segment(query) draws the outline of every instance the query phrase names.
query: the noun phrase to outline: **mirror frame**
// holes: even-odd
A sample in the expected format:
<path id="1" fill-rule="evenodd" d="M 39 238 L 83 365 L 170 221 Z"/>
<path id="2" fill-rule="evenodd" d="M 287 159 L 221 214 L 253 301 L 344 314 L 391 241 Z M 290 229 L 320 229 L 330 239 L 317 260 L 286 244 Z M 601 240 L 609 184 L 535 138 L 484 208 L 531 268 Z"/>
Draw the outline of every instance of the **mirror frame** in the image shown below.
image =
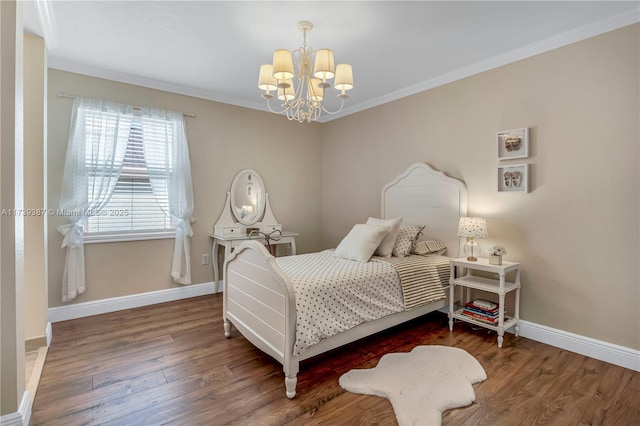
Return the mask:
<path id="1" fill-rule="evenodd" d="M 259 173 L 252 169 L 243 169 L 236 174 L 232 183 L 230 193 L 230 207 L 233 216 L 240 224 L 247 226 L 253 225 L 260 221 L 264 215 L 266 203 L 266 189 L 263 181 Z M 260 202 L 257 208 L 257 213 L 255 216 L 255 220 L 248 221 L 238 215 L 236 211 L 236 200 L 235 193 L 237 185 L 239 185 L 239 182 L 245 175 L 252 175 L 252 181 L 259 185 L 261 192 Z"/>

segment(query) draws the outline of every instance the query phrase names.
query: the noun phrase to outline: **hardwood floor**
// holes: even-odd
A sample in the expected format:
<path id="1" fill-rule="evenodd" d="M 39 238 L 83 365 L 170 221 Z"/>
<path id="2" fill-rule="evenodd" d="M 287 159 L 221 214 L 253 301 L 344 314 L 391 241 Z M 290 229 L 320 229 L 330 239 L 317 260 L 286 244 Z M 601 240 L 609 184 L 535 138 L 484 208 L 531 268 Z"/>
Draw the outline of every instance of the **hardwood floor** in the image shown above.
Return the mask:
<path id="1" fill-rule="evenodd" d="M 471 406 L 444 412 L 444 425 L 530 425 L 535 424 L 568 425 L 587 424 L 640 425 L 640 373 L 609 364 L 523 338 L 506 335 L 503 349 L 497 349 L 495 334 L 483 329 L 474 331 L 467 324 L 457 323 L 452 334 L 448 331 L 446 316 L 437 312 L 304 362 L 298 377 L 298 396 L 292 400 L 286 399 L 281 365 L 252 346 L 234 329 L 230 339 L 224 338 L 221 315 L 222 297 L 217 294 L 53 324 L 53 341 L 48 353 L 33 409 L 30 425 L 72 425 L 97 424 L 120 425 L 256 425 L 395 425 L 396 421 L 391 405 L 386 399 L 349 393 L 339 388 L 338 377 L 352 368 L 371 368 L 387 352 L 407 352 L 417 345 L 448 345 L 463 348 L 478 359 L 487 372 L 488 380 L 474 386 L 477 399 Z"/>

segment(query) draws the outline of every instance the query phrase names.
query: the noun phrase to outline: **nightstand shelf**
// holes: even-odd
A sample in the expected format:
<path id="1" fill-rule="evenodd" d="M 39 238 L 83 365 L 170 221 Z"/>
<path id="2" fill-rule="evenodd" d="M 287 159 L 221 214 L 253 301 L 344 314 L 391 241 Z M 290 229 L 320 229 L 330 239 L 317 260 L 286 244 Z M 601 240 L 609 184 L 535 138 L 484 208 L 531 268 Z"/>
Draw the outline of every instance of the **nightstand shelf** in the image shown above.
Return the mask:
<path id="1" fill-rule="evenodd" d="M 463 309 L 459 309 L 453 313 L 453 318 L 473 324 L 479 326 L 485 327 L 494 331 L 498 332 L 498 326 L 489 324 L 488 323 L 476 320 L 473 318 L 466 315 L 462 314 Z M 503 324 L 505 330 L 517 324 L 518 322 L 515 318 L 505 315 L 504 320 L 504 326 Z"/>
<path id="2" fill-rule="evenodd" d="M 502 347 L 504 332 L 507 328 L 515 327 L 515 337 L 519 335 L 520 271 L 520 264 L 513 262 L 505 262 L 501 265 L 491 265 L 487 259 L 480 258 L 475 261 L 470 261 L 465 258 L 451 259 L 450 268 L 449 329 L 453 330 L 454 319 L 463 321 L 495 331 L 498 335 L 498 347 Z M 470 300 L 470 289 L 480 290 L 497 294 L 499 298 L 498 323 L 494 325 L 475 319 L 462 313 L 463 309 L 454 310 L 455 292 L 456 286 L 467 289 L 466 294 L 461 300 L 463 305 Z M 513 317 L 505 315 L 505 294 L 515 290 L 515 312 Z M 471 271 L 481 271 L 496 274 L 498 279 L 488 278 L 471 274 Z M 506 273 L 515 272 L 515 278 L 513 282 L 506 281 Z M 461 273 L 459 278 L 456 274 L 457 270 Z"/>
<path id="3" fill-rule="evenodd" d="M 455 284 L 461 286 L 494 293 L 498 293 L 500 290 L 500 285 L 498 280 L 492 279 L 476 276 L 463 276 L 455 279 Z M 506 282 L 505 281 L 504 292 L 509 292 L 519 287 L 516 283 Z"/>

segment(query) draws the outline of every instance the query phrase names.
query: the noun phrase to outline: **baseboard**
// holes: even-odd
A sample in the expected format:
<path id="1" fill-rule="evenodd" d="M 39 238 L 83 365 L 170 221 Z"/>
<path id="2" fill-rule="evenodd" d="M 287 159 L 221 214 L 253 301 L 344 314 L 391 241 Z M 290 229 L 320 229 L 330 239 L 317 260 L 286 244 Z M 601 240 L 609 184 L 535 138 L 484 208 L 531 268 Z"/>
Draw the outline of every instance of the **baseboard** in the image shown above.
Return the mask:
<path id="1" fill-rule="evenodd" d="M 520 335 L 524 337 L 563 349 L 613 364 L 636 371 L 640 371 L 640 351 L 568 332 L 521 320 L 520 323 Z"/>
<path id="2" fill-rule="evenodd" d="M 36 350 L 41 347 L 45 346 L 49 346 L 47 344 L 47 340 L 46 336 L 42 336 L 38 337 L 32 338 L 25 340 L 25 352 L 31 352 Z"/>
<path id="3" fill-rule="evenodd" d="M 520 335 L 527 338 L 587 356 L 636 371 L 640 371 L 640 351 L 530 322 L 520 320 Z M 221 291 L 221 283 L 210 282 L 163 290 L 66 306 L 50 308 L 48 312 L 50 322 L 62 321 L 121 310 L 216 293 Z M 47 329 L 47 340 L 50 344 L 51 329 L 49 322 Z M 448 308 L 444 308 L 440 310 L 448 313 Z M 511 328 L 508 332 L 513 332 L 513 328 Z"/>
<path id="4" fill-rule="evenodd" d="M 51 322 L 47 322 L 45 330 L 45 335 L 37 337 L 31 338 L 25 340 L 25 352 L 29 352 L 37 350 L 41 347 L 45 346 L 48 347 L 50 346 L 52 339 L 52 329 Z"/>
<path id="5" fill-rule="evenodd" d="M 49 347 L 51 346 L 52 338 L 53 337 L 52 332 L 53 334 L 52 327 L 52 323 L 49 321 L 48 320 L 45 331 L 46 342 L 46 346 Z"/>
<path id="6" fill-rule="evenodd" d="M 0 425 L 5 426 L 27 426 L 30 420 L 32 409 L 32 400 L 29 391 L 25 391 L 19 407 L 17 412 L 12 413 L 4 415 L 0 417 Z"/>
<path id="7" fill-rule="evenodd" d="M 526 321 L 520 319 L 520 326 L 519 335 L 536 341 L 583 355 L 616 365 L 636 371 L 640 371 L 640 351 L 565 331 Z M 448 315 L 448 306 L 438 310 Z M 505 330 L 510 333 L 515 333 L 514 327 Z"/>
<path id="8" fill-rule="evenodd" d="M 50 308 L 48 310 L 48 319 L 52 323 L 128 309 L 172 301 L 194 297 L 216 293 L 218 287 L 212 282 L 189 285 L 168 289 L 101 300 Z"/>

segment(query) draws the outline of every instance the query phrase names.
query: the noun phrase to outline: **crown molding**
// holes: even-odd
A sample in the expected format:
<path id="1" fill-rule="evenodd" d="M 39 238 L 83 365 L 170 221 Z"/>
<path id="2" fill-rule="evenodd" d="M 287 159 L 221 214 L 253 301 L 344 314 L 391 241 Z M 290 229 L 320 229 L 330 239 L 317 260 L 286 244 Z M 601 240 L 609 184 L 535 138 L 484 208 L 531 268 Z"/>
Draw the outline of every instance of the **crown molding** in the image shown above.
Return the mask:
<path id="1" fill-rule="evenodd" d="M 471 76 L 568 45 L 640 22 L 640 10 L 636 9 L 622 14 L 571 30 L 535 43 L 530 44 L 503 54 L 488 59 L 453 71 L 434 78 L 349 107 L 344 109 L 341 113 L 330 117 L 322 116 L 318 122 L 325 122 L 378 106 Z"/>
<path id="2" fill-rule="evenodd" d="M 50 50 L 58 46 L 58 42 L 57 27 L 52 5 L 52 0 L 33 0 L 33 2 L 40 25 L 47 50 Z"/>
<path id="3" fill-rule="evenodd" d="M 425 81 L 370 100 L 346 107 L 339 113 L 332 115 L 324 114 L 316 121 L 323 123 L 331 121 L 403 98 L 477 74 L 605 33 L 640 22 L 640 9 L 636 9 L 577 28 L 546 39 L 476 63 Z M 145 87 L 251 109 L 268 112 L 266 105 L 257 96 L 255 101 L 224 95 L 210 91 L 121 72 L 96 67 L 59 58 L 48 58 L 49 68 Z M 51 12 L 50 0 L 35 1 L 41 18 L 45 23 L 45 38 L 48 50 L 57 43 L 56 37 L 55 21 Z"/>

